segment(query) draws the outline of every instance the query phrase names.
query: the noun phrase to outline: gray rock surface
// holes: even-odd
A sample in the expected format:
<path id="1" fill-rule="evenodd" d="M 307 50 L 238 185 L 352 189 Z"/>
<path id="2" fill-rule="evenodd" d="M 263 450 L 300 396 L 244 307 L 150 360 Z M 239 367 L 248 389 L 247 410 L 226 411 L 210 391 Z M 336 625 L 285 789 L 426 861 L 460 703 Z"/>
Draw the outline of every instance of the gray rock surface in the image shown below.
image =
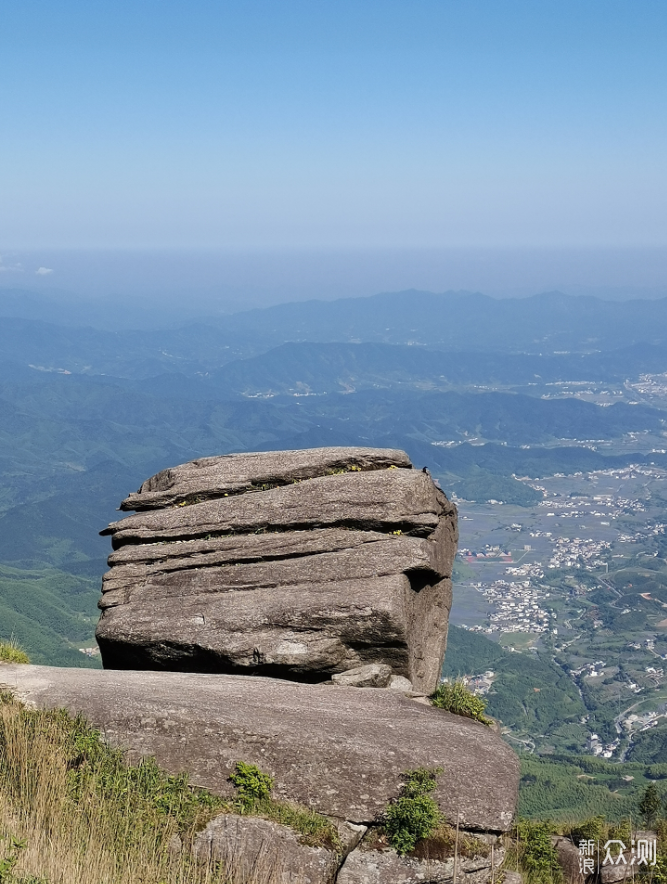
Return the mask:
<path id="1" fill-rule="evenodd" d="M 345 860 L 336 880 L 338 884 L 449 884 L 454 881 L 455 862 L 453 858 L 445 860 L 429 859 L 420 859 L 399 856 L 392 850 L 367 850 L 359 849 L 352 852 Z M 489 884 L 492 879 L 492 859 L 491 855 L 468 858 L 458 858 L 456 864 L 456 880 L 461 884 Z M 496 875 L 504 857 L 504 850 L 498 849 L 493 854 L 493 867 Z"/>
<path id="2" fill-rule="evenodd" d="M 389 689 L 399 691 L 405 693 L 412 693 L 413 689 L 412 683 L 408 679 L 403 676 L 393 675 L 388 685 Z"/>
<path id="3" fill-rule="evenodd" d="M 434 797 L 450 822 L 460 812 L 461 825 L 468 829 L 500 832 L 510 827 L 516 803 L 519 774 L 518 756 L 493 732 L 479 723 L 413 702 L 396 691 L 313 685 L 249 676 L 77 669 L 0 664 L 0 687 L 14 691 L 23 701 L 41 708 L 65 708 L 73 713 L 80 712 L 114 744 L 129 750 L 131 758 L 152 754 L 169 773 L 188 772 L 193 782 L 225 796 L 234 793 L 228 778 L 238 760 L 255 764 L 275 778 L 274 796 L 303 804 L 335 818 L 360 823 L 372 822 L 401 790 L 403 771 L 420 766 L 443 768 Z"/>
<path id="4" fill-rule="evenodd" d="M 394 675 L 409 678 L 415 690 L 430 694 L 436 687 L 444 655 L 451 598 L 451 569 L 457 541 L 456 510 L 427 474 L 413 470 L 405 452 L 380 449 L 332 448 L 207 458 L 167 470 L 150 479 L 122 505 L 143 510 L 106 528 L 114 548 L 104 580 L 97 636 L 105 668 L 262 674 L 315 683 L 356 667 L 375 664 L 390 666 Z"/>
<path id="5" fill-rule="evenodd" d="M 560 836 L 553 836 L 552 841 L 557 853 L 559 864 L 561 868 L 565 884 L 584 884 L 585 877 L 580 870 L 580 857 L 578 849 L 572 841 L 567 838 Z"/>
<path id="6" fill-rule="evenodd" d="M 334 675 L 332 678 L 333 683 L 338 686 L 382 688 L 387 687 L 392 679 L 392 671 L 391 667 L 385 664 L 369 664 Z"/>
<path id="7" fill-rule="evenodd" d="M 634 879 L 634 868 L 628 864 L 611 865 L 611 864 L 601 866 L 599 870 L 599 879 L 602 884 L 615 884 L 622 881 Z"/>
<path id="8" fill-rule="evenodd" d="M 144 482 L 137 493 L 129 495 L 121 504 L 122 511 L 160 508 L 184 502 L 192 502 L 246 492 L 262 490 L 264 485 L 280 485 L 324 475 L 340 470 L 376 470 L 390 467 L 411 468 L 411 463 L 405 452 L 398 450 L 343 447 L 287 451 L 250 453 L 203 458 L 162 471 Z"/>
<path id="9" fill-rule="evenodd" d="M 199 862 L 220 862 L 228 873 L 230 884 L 246 884 L 249 880 L 269 881 L 281 884 L 333 884 L 341 861 L 339 854 L 332 850 L 304 845 L 294 831 L 277 823 L 256 817 L 225 814 L 215 818 L 196 837 L 193 847 L 194 855 Z"/>
<path id="10" fill-rule="evenodd" d="M 113 548 L 117 549 L 127 543 L 206 537 L 211 534 L 255 532 L 263 530 L 307 529 L 340 526 L 387 532 L 396 530 L 428 537 L 437 527 L 443 514 L 454 513 L 454 507 L 425 473 L 405 469 L 387 470 L 324 476 L 259 492 L 241 494 L 193 504 L 137 513 L 110 525 L 102 534 L 112 536 Z"/>

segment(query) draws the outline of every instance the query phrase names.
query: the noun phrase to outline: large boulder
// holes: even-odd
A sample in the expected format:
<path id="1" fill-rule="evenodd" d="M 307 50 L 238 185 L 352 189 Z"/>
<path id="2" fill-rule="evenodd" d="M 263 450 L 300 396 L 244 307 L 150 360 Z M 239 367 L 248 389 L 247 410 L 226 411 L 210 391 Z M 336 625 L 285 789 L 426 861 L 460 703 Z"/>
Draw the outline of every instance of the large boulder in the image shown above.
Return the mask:
<path id="1" fill-rule="evenodd" d="M 170 773 L 188 772 L 193 782 L 223 796 L 234 794 L 229 777 L 238 761 L 255 764 L 275 779 L 274 796 L 293 801 L 335 818 L 359 824 L 372 823 L 401 791 L 404 771 L 418 767 L 443 768 L 434 796 L 446 819 L 470 831 L 501 832 L 510 827 L 516 803 L 519 773 L 518 757 L 488 726 L 414 701 L 397 691 L 326 685 L 313 685 L 252 676 L 76 669 L 0 664 L 0 687 L 14 692 L 24 702 L 42 708 L 64 708 L 84 715 L 110 742 L 129 751 L 131 758 L 152 755 Z"/>
<path id="2" fill-rule="evenodd" d="M 457 541 L 456 510 L 426 472 L 414 471 L 405 452 L 381 449 L 328 448 L 299 451 L 257 453 L 204 459 L 163 471 L 150 479 L 121 505 L 140 512 L 112 524 L 102 533 L 111 535 L 114 550 L 105 576 L 97 636 L 106 669 L 150 669 L 257 674 L 314 682 L 369 664 L 389 665 L 394 675 L 409 678 L 416 691 L 431 692 L 436 687 L 444 655 L 451 596 L 451 569 Z"/>

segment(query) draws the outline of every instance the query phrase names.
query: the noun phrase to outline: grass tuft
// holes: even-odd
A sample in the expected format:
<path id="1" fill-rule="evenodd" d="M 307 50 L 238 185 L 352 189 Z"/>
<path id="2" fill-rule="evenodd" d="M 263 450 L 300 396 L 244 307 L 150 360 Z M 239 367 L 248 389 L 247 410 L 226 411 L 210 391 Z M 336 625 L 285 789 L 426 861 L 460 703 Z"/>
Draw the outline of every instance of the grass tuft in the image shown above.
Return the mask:
<path id="1" fill-rule="evenodd" d="M 0 641 L 0 662 L 20 664 L 29 664 L 30 660 L 28 656 L 12 638 L 8 641 Z"/>
<path id="2" fill-rule="evenodd" d="M 486 705 L 485 701 L 471 692 L 467 688 L 461 681 L 441 684 L 430 698 L 433 706 L 455 714 L 470 718 L 490 727 L 493 721 L 484 715 Z"/>

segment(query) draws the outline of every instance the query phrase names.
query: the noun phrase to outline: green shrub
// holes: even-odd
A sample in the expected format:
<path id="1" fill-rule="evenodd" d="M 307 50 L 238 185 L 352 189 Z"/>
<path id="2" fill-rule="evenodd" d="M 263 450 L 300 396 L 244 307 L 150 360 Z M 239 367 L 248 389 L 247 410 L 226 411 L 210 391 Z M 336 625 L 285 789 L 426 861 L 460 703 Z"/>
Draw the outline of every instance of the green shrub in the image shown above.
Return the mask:
<path id="1" fill-rule="evenodd" d="M 254 808 L 257 803 L 263 800 L 269 799 L 274 780 L 269 775 L 262 772 L 257 766 L 240 761 L 235 765 L 235 772 L 229 778 L 238 791 L 238 801 L 246 811 Z"/>
<path id="2" fill-rule="evenodd" d="M 12 640 L 7 641 L 0 641 L 0 662 L 23 664 L 29 664 L 30 662 L 28 655 Z"/>
<path id="3" fill-rule="evenodd" d="M 556 850 L 552 843 L 551 839 L 554 828 L 549 821 L 539 822 L 524 820 L 520 820 L 515 827 L 514 836 L 517 842 L 520 864 L 528 879 L 529 884 L 559 884 L 562 878 L 562 874 Z"/>
<path id="4" fill-rule="evenodd" d="M 607 832 L 608 827 L 604 816 L 600 815 L 595 816 L 587 819 L 571 828 L 569 834 L 574 843 L 577 844 L 581 841 L 587 840 L 602 841 L 606 840 Z"/>
<path id="5" fill-rule="evenodd" d="M 480 722 L 488 726 L 492 724 L 492 720 L 484 716 L 486 701 L 470 692 L 461 681 L 441 684 L 430 698 L 433 706 Z"/>
<path id="6" fill-rule="evenodd" d="M 663 763 L 651 764 L 647 769 L 646 772 L 647 777 L 654 780 L 667 778 L 667 764 Z"/>
<path id="7" fill-rule="evenodd" d="M 405 781 L 399 797 L 387 807 L 384 816 L 384 826 L 390 844 L 400 856 L 413 851 L 418 841 L 429 837 L 436 829 L 441 821 L 441 816 L 437 804 L 430 794 L 435 789 L 438 774 L 442 772 L 440 768 L 433 770 L 418 768 L 404 773 Z"/>
<path id="8" fill-rule="evenodd" d="M 624 819 L 617 823 L 610 826 L 607 833 L 607 838 L 620 840 L 627 844 L 631 842 L 633 836 L 632 833 L 632 823 L 630 819 Z M 660 843 L 663 843 L 661 838 Z"/>
<path id="9" fill-rule="evenodd" d="M 659 792 L 655 784 L 651 783 L 646 788 L 639 801 L 638 808 L 645 825 L 650 828 L 655 822 L 659 815 L 662 808 L 662 800 Z"/>

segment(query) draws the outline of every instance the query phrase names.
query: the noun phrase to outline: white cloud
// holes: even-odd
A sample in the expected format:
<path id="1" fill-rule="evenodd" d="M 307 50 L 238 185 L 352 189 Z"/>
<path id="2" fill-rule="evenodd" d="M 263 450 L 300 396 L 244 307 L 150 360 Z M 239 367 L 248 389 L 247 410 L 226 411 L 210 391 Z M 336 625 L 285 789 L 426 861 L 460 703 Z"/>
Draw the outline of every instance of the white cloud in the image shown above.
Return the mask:
<path id="1" fill-rule="evenodd" d="M 40 267 L 35 271 L 37 275 L 46 275 L 50 274 L 54 272 L 53 269 L 48 268 L 44 267 Z"/>
<path id="2" fill-rule="evenodd" d="M 5 272 L 23 272 L 23 268 L 21 263 L 17 263 L 12 265 L 7 265 L 3 263 L 3 259 L 0 255 L 0 273 Z"/>

